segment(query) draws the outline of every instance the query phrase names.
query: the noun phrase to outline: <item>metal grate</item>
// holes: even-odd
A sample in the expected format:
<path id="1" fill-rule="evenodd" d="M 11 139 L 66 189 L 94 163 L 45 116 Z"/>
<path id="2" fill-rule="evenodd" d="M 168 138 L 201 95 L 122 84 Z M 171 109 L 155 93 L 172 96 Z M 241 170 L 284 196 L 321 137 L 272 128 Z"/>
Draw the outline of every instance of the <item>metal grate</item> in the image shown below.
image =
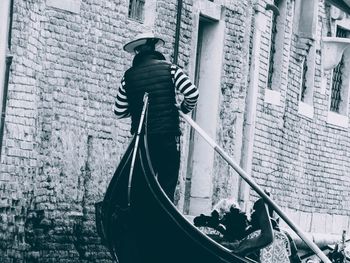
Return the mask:
<path id="1" fill-rule="evenodd" d="M 342 73 L 344 66 L 343 59 L 342 57 L 341 61 L 336 67 L 333 71 L 332 84 L 331 95 L 331 99 L 330 110 L 334 112 L 339 112 L 339 108 L 341 100 L 341 96 L 342 78 Z"/>
<path id="2" fill-rule="evenodd" d="M 144 17 L 143 18 L 145 0 L 130 0 L 129 5 L 129 9 L 128 14 L 129 18 L 136 19 L 134 20 L 142 21 Z"/>
<path id="3" fill-rule="evenodd" d="M 334 68 L 333 72 L 332 81 L 331 96 L 330 111 L 336 112 L 339 113 L 341 101 L 342 101 L 341 92 L 343 81 L 343 76 L 342 76 L 344 68 L 344 65 L 343 56 L 339 64 Z M 346 38 L 348 34 L 348 31 L 344 29 L 338 27 L 337 30 L 336 36 L 339 37 Z"/>
<path id="4" fill-rule="evenodd" d="M 272 79 L 274 71 L 274 61 L 276 50 L 276 45 L 277 27 L 277 19 L 278 15 L 274 13 L 273 14 L 272 23 L 271 38 L 270 53 L 269 62 L 268 79 L 267 83 L 269 84 L 266 86 L 270 89 L 272 89 Z M 280 2 L 275 0 L 274 3 L 277 7 L 279 3 Z"/>

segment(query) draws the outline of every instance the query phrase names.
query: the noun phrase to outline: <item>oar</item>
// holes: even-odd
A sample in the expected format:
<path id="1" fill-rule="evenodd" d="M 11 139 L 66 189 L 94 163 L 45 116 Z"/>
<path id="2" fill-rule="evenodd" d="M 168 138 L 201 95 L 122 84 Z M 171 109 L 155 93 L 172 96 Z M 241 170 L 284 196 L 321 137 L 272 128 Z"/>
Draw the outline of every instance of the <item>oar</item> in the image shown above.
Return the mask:
<path id="1" fill-rule="evenodd" d="M 136 156 L 138 148 L 139 140 L 142 129 L 142 128 L 144 121 L 145 113 L 147 109 L 148 105 L 148 94 L 147 91 L 144 95 L 143 102 L 144 103 L 143 106 L 141 114 L 140 119 L 139 125 L 136 134 L 135 143 L 134 145 L 131 163 L 128 181 L 128 207 L 130 207 L 131 199 L 131 186 L 132 178 L 134 167 Z"/>
<path id="2" fill-rule="evenodd" d="M 268 204 L 272 206 L 277 213 L 295 232 L 299 236 L 316 254 L 324 263 L 331 263 L 327 256 L 323 253 L 315 243 L 308 239 L 308 238 L 292 221 L 266 193 L 262 189 L 258 184 L 254 182 L 253 178 L 247 174 L 244 170 L 231 159 L 227 153 L 225 153 L 223 149 L 218 145 L 215 142 L 206 132 L 187 115 L 180 111 L 179 111 L 181 116 L 204 138 L 215 151 L 219 153 L 234 170 L 255 190 Z"/>

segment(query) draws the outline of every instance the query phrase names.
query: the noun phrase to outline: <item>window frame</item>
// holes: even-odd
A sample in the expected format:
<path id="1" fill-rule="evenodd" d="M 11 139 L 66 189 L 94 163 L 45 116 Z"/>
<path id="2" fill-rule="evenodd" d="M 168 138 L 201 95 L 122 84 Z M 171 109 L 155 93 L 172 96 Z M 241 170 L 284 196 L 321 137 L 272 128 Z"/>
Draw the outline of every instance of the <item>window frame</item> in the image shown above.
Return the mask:
<path id="1" fill-rule="evenodd" d="M 145 12 L 146 0 L 129 0 L 128 11 L 128 19 L 143 23 L 145 20 Z M 140 6 L 135 6 L 138 5 L 141 3 L 143 4 Z"/>
<path id="2" fill-rule="evenodd" d="M 295 18 L 293 19 L 294 25 L 294 29 L 298 38 L 297 48 L 298 48 L 299 57 L 298 61 L 300 64 L 300 80 L 298 98 L 298 112 L 300 116 L 305 117 L 309 119 L 313 119 L 314 113 L 314 108 L 313 104 L 314 100 L 316 64 L 317 45 L 316 41 L 317 37 L 318 21 L 318 0 L 302 1 L 304 0 L 295 0 Z M 303 69 L 305 60 L 306 58 L 307 71 L 305 75 L 303 73 Z M 304 96 L 302 100 L 302 93 L 304 90 Z M 302 86 L 304 82 L 306 88 Z M 305 77 L 304 81 L 303 77 Z"/>
<path id="3" fill-rule="evenodd" d="M 0 126 L 4 125 L 3 124 L 5 111 L 4 113 L 4 107 L 6 94 L 5 89 L 6 69 L 8 66 L 8 64 L 12 62 L 12 57 L 10 54 L 10 25 L 11 21 L 10 20 L 12 5 L 12 0 L 2 0 L 0 3 L 0 12 L 1 16 L 0 21 L 0 112 L 1 116 L 0 121 Z"/>
<path id="4" fill-rule="evenodd" d="M 300 76 L 300 82 L 298 98 L 298 113 L 301 115 L 310 119 L 312 119 L 314 114 L 313 100 L 314 100 L 315 79 L 316 51 L 315 42 L 311 42 L 309 49 L 303 58 L 301 59 L 300 64 L 301 73 Z M 307 70 L 304 73 L 304 67 L 307 66 Z"/>
<path id="5" fill-rule="evenodd" d="M 346 49 L 343 54 L 343 57 L 339 63 L 344 63 L 344 67 L 342 71 L 342 75 L 343 79 L 340 92 L 343 98 L 340 102 L 339 111 L 337 112 L 331 110 L 332 91 L 334 68 L 329 75 L 330 80 L 329 83 L 329 91 L 327 121 L 327 125 L 337 128 L 343 128 L 347 129 L 349 126 L 349 116 L 348 118 L 349 113 L 350 95 L 350 49 Z M 338 20 L 334 22 L 332 30 L 332 35 L 335 36 L 337 35 L 337 29 L 341 28 L 349 32 L 346 38 L 350 38 L 350 20 L 346 24 L 343 20 Z"/>
<path id="6" fill-rule="evenodd" d="M 276 6 L 279 10 L 279 14 L 277 15 L 273 13 L 270 15 L 271 19 L 268 35 L 270 36 L 269 40 L 268 63 L 268 69 L 266 83 L 264 102 L 274 105 L 280 105 L 281 93 L 281 86 L 287 84 L 283 82 L 283 75 L 288 74 L 285 67 L 283 66 L 284 62 L 289 60 L 284 59 L 284 55 L 285 56 L 289 57 L 289 53 L 285 54 L 284 46 L 286 43 L 287 37 L 285 29 L 287 21 L 286 20 L 287 18 L 288 0 L 279 0 Z M 274 20 L 275 18 L 276 26 L 276 34 L 273 36 Z M 271 53 L 272 49 L 276 50 L 272 55 Z M 271 68 L 273 72 L 269 73 Z M 272 39 L 272 36 L 274 38 L 274 42 Z M 271 66 L 271 62 L 274 64 Z"/>

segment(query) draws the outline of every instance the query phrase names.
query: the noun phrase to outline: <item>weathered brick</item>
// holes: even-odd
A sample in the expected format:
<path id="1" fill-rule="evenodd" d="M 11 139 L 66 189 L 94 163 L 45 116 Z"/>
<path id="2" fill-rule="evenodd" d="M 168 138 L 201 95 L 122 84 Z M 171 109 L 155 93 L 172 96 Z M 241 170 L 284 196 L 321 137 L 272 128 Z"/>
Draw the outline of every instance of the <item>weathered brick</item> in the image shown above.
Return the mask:
<path id="1" fill-rule="evenodd" d="M 130 139 L 130 120 L 115 120 L 112 110 L 118 83 L 124 71 L 130 66 L 132 57 L 121 50 L 124 41 L 149 27 L 127 18 L 128 6 L 127 1 L 81 1 L 79 12 L 73 13 L 47 6 L 47 0 L 34 1 L 15 1 L 12 37 L 12 52 L 14 56 L 11 71 L 0 172 L 0 251 L 0 261 L 57 262 L 87 262 L 86 257 L 95 262 L 111 262 L 106 249 L 98 243 L 94 221 L 94 202 L 101 200 L 111 177 Z M 293 5 L 296 1 L 287 1 L 284 45 L 281 60 L 284 70 L 281 75 L 281 105 L 269 105 L 264 100 L 269 65 L 270 37 L 270 15 L 265 29 L 262 33 L 259 57 L 258 90 L 253 157 L 251 161 L 252 175 L 260 185 L 271 191 L 279 204 L 292 214 L 305 231 L 330 231 L 337 233 L 350 225 L 345 218 L 350 214 L 349 199 L 349 136 L 348 131 L 325 126 L 328 106 L 329 86 L 321 93 L 321 53 L 316 51 L 316 63 L 314 99 L 314 118 L 311 120 L 298 115 L 298 102 L 301 74 L 300 58 L 306 54 L 311 42 L 306 39 L 299 40 L 295 34 Z M 252 37 L 255 31 L 252 22 L 253 9 L 249 1 L 225 1 L 222 17 L 225 27 L 218 118 L 216 141 L 236 160 L 240 160 L 245 121 L 246 97 L 250 82 Z M 192 51 L 197 30 L 194 14 L 197 2 L 185 0 L 182 13 L 180 46 L 178 55 L 179 65 L 194 76 L 193 62 L 196 58 Z M 168 42 L 161 50 L 167 57 L 172 58 L 176 23 L 176 1 L 157 0 L 155 24 L 150 26 Z M 223 197 L 237 195 L 239 181 L 235 172 L 216 155 L 214 165 L 213 182 L 206 182 L 213 190 L 213 203 Z M 184 205 L 189 127 L 184 123 L 182 167 L 177 199 L 180 211 Z M 73 226 L 81 222 L 81 243 L 78 251 L 73 242 Z M 328 21 L 320 0 L 320 21 Z M 325 35 L 325 25 L 318 28 L 318 36 Z M 66 216 L 76 212 L 81 216 Z M 261 7 L 269 1 L 261 1 Z M 325 215 L 324 221 L 316 221 Z M 251 193 L 251 200 L 257 196 Z M 21 239 L 22 232 L 27 234 Z"/>

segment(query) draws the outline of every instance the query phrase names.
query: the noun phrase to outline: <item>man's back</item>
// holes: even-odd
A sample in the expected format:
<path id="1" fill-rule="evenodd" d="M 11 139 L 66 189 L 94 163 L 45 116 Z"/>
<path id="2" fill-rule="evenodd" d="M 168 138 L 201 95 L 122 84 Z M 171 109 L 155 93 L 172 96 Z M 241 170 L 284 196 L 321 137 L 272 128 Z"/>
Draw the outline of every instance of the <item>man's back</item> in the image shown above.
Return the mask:
<path id="1" fill-rule="evenodd" d="M 146 91 L 149 95 L 149 106 L 147 120 L 147 125 L 148 133 L 153 134 L 171 134 L 178 135 L 180 134 L 179 125 L 179 114 L 175 104 L 176 104 L 175 95 L 175 89 L 171 73 L 171 64 L 163 60 L 156 59 L 156 58 L 152 53 L 143 55 L 143 60 L 132 67 L 125 73 L 125 88 L 129 105 L 129 109 L 132 119 L 132 132 L 134 132 L 137 126 L 139 120 L 142 104 L 143 96 Z"/>

